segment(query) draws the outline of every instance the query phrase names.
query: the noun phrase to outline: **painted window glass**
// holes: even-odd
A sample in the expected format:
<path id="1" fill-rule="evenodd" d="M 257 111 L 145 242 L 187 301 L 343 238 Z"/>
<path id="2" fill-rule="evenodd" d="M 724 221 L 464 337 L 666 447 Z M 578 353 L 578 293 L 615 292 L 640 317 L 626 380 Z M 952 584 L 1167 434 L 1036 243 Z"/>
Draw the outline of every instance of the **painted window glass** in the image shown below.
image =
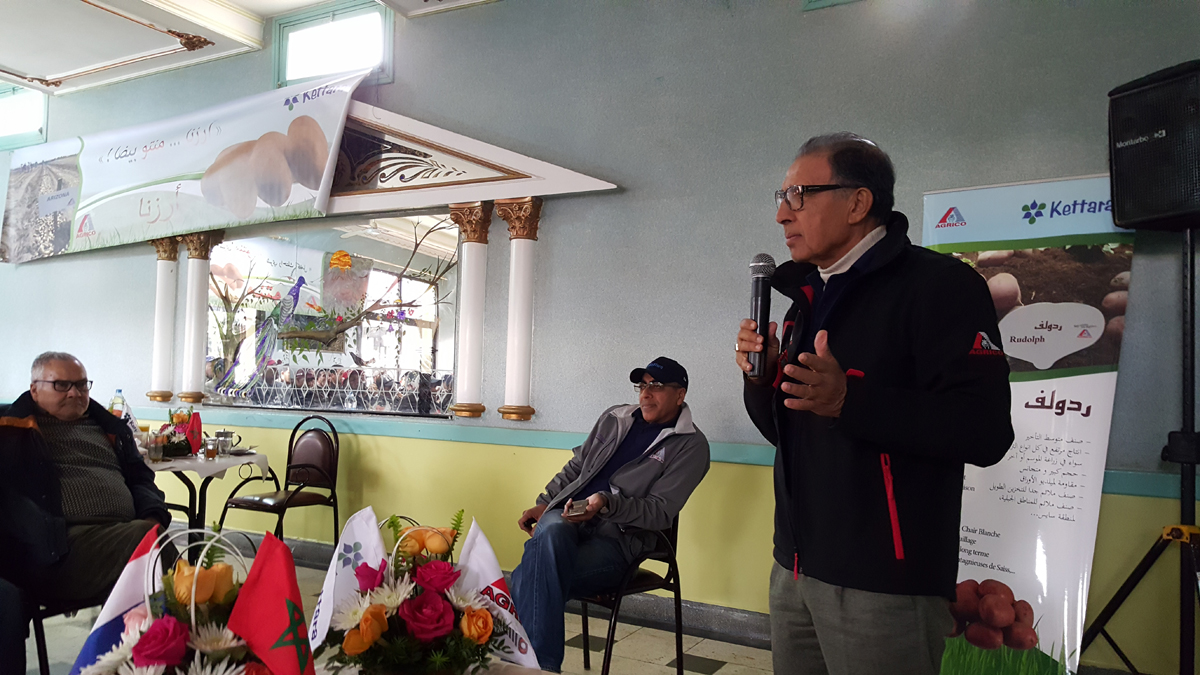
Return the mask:
<path id="1" fill-rule="evenodd" d="M 453 293 L 457 282 L 455 251 L 457 230 L 446 217 L 424 216 L 408 218 L 392 218 L 229 241 L 217 246 L 211 254 L 206 389 L 212 403 L 243 407 L 446 416 L 453 399 L 454 314 Z"/>

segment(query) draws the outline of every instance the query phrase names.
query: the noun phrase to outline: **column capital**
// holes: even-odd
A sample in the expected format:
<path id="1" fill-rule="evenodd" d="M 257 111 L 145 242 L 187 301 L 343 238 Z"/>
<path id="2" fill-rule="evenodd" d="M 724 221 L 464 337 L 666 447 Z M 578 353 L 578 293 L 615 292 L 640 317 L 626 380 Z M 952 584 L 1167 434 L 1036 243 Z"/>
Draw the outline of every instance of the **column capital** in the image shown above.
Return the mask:
<path id="1" fill-rule="evenodd" d="M 192 233 L 178 236 L 178 240 L 187 246 L 189 259 L 198 259 L 209 260 L 211 249 L 223 241 L 224 230 L 209 231 Z"/>
<path id="2" fill-rule="evenodd" d="M 462 242 L 488 244 L 488 233 L 492 218 L 493 202 L 473 202 L 469 203 L 449 204 L 451 220 L 459 227 Z"/>
<path id="3" fill-rule="evenodd" d="M 179 242 L 177 238 L 172 236 L 151 240 L 147 242 L 156 248 L 157 255 L 157 259 L 161 261 L 177 261 Z"/>
<path id="4" fill-rule="evenodd" d="M 514 199 L 499 199 L 495 201 L 497 214 L 508 223 L 510 240 L 523 239 L 537 240 L 542 200 L 538 197 L 526 197 Z"/>

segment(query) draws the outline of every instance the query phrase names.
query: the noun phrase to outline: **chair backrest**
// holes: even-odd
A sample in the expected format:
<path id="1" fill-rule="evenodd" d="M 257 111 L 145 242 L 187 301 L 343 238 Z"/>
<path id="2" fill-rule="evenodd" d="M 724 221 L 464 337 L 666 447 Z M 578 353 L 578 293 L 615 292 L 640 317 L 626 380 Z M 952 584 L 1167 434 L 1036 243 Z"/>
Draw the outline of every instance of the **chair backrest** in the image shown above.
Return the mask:
<path id="1" fill-rule="evenodd" d="M 679 522 L 679 515 L 677 514 L 672 523 L 669 529 L 665 530 L 664 533 L 673 549 L 677 551 L 678 547 L 677 543 Z"/>
<path id="2" fill-rule="evenodd" d="M 303 419 L 293 430 L 289 443 L 287 476 L 286 481 L 287 485 L 303 483 L 313 487 L 335 490 L 337 476 L 339 453 L 339 439 L 336 429 L 328 419 L 318 415 L 312 415 Z M 307 429 L 300 433 L 301 429 L 306 422 L 315 419 L 328 426 L 329 432 L 318 428 Z M 301 465 L 316 467 L 319 471 L 315 471 Z"/>

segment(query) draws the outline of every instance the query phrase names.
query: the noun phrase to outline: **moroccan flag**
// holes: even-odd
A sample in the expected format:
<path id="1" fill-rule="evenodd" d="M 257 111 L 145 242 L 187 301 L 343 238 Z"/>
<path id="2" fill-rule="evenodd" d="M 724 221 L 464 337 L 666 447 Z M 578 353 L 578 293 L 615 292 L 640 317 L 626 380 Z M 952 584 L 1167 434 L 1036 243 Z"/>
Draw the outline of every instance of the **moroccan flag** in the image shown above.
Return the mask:
<path id="1" fill-rule="evenodd" d="M 190 416 L 188 424 L 185 431 L 185 437 L 189 442 L 193 454 L 199 452 L 203 439 L 202 424 L 199 412 L 193 412 Z"/>
<path id="2" fill-rule="evenodd" d="M 250 649 L 274 675 L 314 675 L 313 657 L 307 635 L 301 597 L 298 587 L 293 557 L 288 547 L 270 533 L 266 533 L 248 576 L 240 591 L 228 624 L 229 629 L 242 638 Z"/>

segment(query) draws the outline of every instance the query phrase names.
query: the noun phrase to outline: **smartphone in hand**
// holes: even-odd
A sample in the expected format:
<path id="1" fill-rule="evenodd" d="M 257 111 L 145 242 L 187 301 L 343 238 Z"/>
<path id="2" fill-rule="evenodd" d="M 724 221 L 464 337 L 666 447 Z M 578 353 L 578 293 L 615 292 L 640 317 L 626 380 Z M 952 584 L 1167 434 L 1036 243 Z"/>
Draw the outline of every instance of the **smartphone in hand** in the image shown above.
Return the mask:
<path id="1" fill-rule="evenodd" d="M 567 510 L 566 513 L 567 516 L 578 516 L 586 514 L 588 504 L 586 500 L 579 502 L 573 502 Z"/>

